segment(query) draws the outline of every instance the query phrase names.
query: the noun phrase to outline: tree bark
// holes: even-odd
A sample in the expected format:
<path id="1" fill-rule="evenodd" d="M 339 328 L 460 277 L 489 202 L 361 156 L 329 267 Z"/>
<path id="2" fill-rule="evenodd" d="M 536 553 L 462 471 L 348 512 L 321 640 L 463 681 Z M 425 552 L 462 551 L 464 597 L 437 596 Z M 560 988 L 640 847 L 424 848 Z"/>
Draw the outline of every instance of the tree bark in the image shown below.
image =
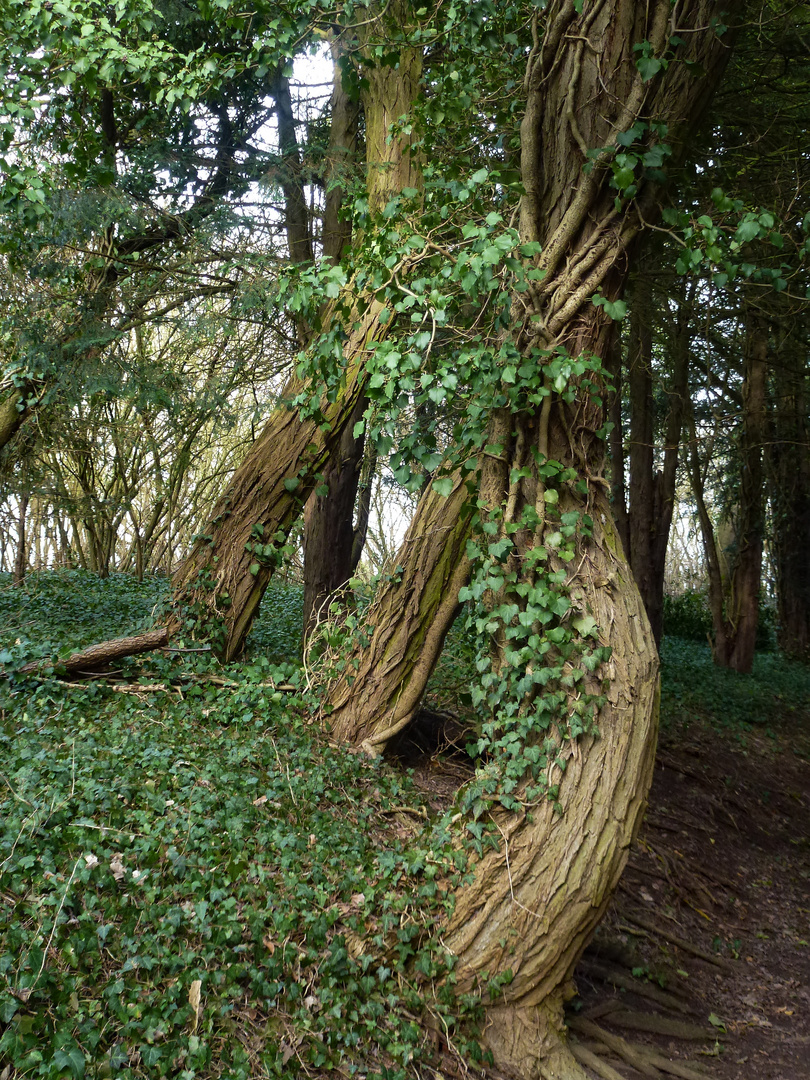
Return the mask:
<path id="1" fill-rule="evenodd" d="M 569 404 L 547 387 L 546 403 L 538 415 L 504 410 L 492 417 L 488 451 L 481 466 L 479 503 L 502 521 L 502 536 L 517 536 L 514 566 L 521 568 L 521 553 L 547 540 L 541 464 L 554 459 L 589 480 L 587 496 L 571 483 L 560 497 L 562 510 L 592 515 L 593 536 L 581 535 L 566 581 L 575 608 L 592 614 L 613 657 L 587 684 L 595 687 L 608 679 L 607 701 L 599 716 L 599 736 L 559 744 L 568 765 L 559 785 L 562 819 L 548 802 L 514 818 L 495 816 L 502 835 L 501 848 L 478 861 L 472 883 L 460 892 L 443 940 L 459 959 L 454 973 L 462 990 L 482 985 L 483 977 L 513 972 L 503 1003 L 491 1008 L 485 1038 L 498 1068 L 524 1078 L 584 1077 L 563 1039 L 562 1002 L 571 991 L 571 973 L 616 884 L 640 818 L 652 772 L 656 731 L 657 650 L 603 491 L 603 447 L 597 436 L 603 410 L 583 387 Z M 727 51 L 708 30 L 716 5 L 697 0 L 678 9 L 678 26 L 690 30 L 688 52 L 658 77 L 645 83 L 635 65 L 634 45 L 647 40 L 654 56 L 663 54 L 671 33 L 672 6 L 662 0 L 642 7 L 627 0 L 578 4 L 560 0 L 545 7 L 545 32 L 531 53 L 526 79 L 527 107 L 521 128 L 523 196 L 520 221 L 521 239 L 542 244 L 535 266 L 543 274 L 533 291 L 516 299 L 514 341 L 524 355 L 606 356 L 610 320 L 590 300 L 598 290 L 609 303 L 622 293 L 630 244 L 655 215 L 661 189 L 641 178 L 634 202 L 616 198 L 609 149 L 584 172 L 589 148 L 615 146 L 615 137 L 646 116 L 666 123 L 676 152 L 708 100 L 721 73 Z M 440 517 L 445 538 L 406 550 L 401 572 L 381 594 L 368 651 L 357 650 L 346 669 L 358 672 L 349 686 L 333 695 L 333 730 L 338 738 L 379 751 L 413 716 L 438 650 L 419 645 L 432 630 L 439 642 L 455 608 L 458 582 L 466 577 L 465 558 L 449 566 L 446 544 L 458 542 L 449 502 Z M 520 536 L 508 527 L 519 523 L 521 508 L 535 504 L 541 522 L 533 534 Z M 709 76 L 697 82 L 679 60 L 698 61 Z M 503 643 L 495 640 L 494 663 L 509 663 Z M 428 518 L 429 491 L 418 514 Z M 574 690 L 562 694 L 575 708 Z"/>
<path id="2" fill-rule="evenodd" d="M 690 478 L 697 505 L 709 579 L 709 596 L 713 627 L 713 655 L 716 664 L 743 673 L 751 672 L 755 651 L 759 606 L 764 528 L 763 471 L 763 447 L 765 431 L 768 340 L 767 328 L 760 318 L 748 308 L 746 319 L 742 421 L 740 440 L 741 472 L 739 494 L 733 525 L 733 551 L 729 573 L 723 574 L 715 533 L 705 501 L 693 422 Z"/>

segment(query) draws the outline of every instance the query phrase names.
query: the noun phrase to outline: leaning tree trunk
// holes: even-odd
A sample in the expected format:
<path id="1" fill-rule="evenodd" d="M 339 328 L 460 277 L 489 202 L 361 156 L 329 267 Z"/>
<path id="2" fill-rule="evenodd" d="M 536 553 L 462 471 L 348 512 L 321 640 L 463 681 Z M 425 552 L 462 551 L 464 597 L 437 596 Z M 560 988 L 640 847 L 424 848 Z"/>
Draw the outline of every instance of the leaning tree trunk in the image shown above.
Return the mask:
<path id="1" fill-rule="evenodd" d="M 618 880 L 646 798 L 654 760 L 658 653 L 602 488 L 601 406 L 586 386 L 575 387 L 572 400 L 557 396 L 549 374 L 540 412 L 502 409 L 491 418 L 488 451 L 480 468 L 479 513 L 499 524 L 498 542 L 509 540 L 516 597 L 533 585 L 525 554 L 539 551 L 572 605 L 554 626 L 564 632 L 568 619 L 586 635 L 598 626 L 598 640 L 613 656 L 578 684 L 572 681 L 559 652 L 555 689 L 558 713 L 557 753 L 549 758 L 547 782 L 563 814 L 541 798 L 528 813 L 495 817 L 503 843 L 476 864 L 473 881 L 460 892 L 442 939 L 459 958 L 454 973 L 462 990 L 483 986 L 484 978 L 513 973 L 501 1003 L 490 1009 L 485 1038 L 498 1067 L 514 1076 L 573 1079 L 585 1075 L 563 1042 L 562 1003 L 571 992 L 571 973 Z M 522 127 L 521 239 L 541 243 L 536 287 L 514 301 L 514 344 L 542 371 L 549 358 L 605 356 L 609 332 L 607 315 L 590 301 L 596 292 L 612 305 L 625 285 L 628 247 L 658 209 L 661 188 L 642 175 L 640 159 L 654 141 L 647 119 L 668 125 L 667 141 L 678 149 L 716 86 L 727 52 L 708 28 L 719 9 L 707 0 L 693 0 L 677 8 L 678 27 L 688 41 L 668 60 L 674 8 L 665 0 L 639 5 L 630 0 L 579 4 L 557 0 L 544 9 L 545 34 L 534 43 L 525 80 L 528 98 Z M 439 641 L 456 605 L 458 583 L 467 576 L 468 545 L 453 569 L 446 560 L 448 542 L 460 526 L 450 507 L 437 507 L 439 524 L 422 550 L 414 544 L 400 554 L 402 569 L 380 598 L 368 654 L 360 650 L 348 662 L 357 672 L 350 689 L 334 692 L 333 730 L 339 737 L 379 751 L 412 715 L 432 668 L 436 648 L 408 648 L 437 625 Z M 634 200 L 616 194 L 628 178 L 613 169 L 616 138 L 638 124 L 642 133 Z M 568 718 L 577 714 L 581 695 L 598 694 L 605 680 L 607 689 L 595 732 L 573 741 L 565 735 Z M 554 553 L 563 514 L 581 522 L 573 558 L 560 565 Z M 493 635 L 492 671 L 509 672 L 509 631 L 518 628 L 518 617 Z M 637 68 L 635 46 L 644 42 L 648 56 L 668 58 L 651 80 Z M 539 650 L 521 674 L 544 680 L 543 666 L 556 654 Z M 708 75 L 697 81 L 681 60 L 697 62 Z M 547 484 L 546 466 L 561 477 L 553 492 Z M 442 613 L 437 615 L 438 582 L 442 583 Z M 504 597 L 489 593 L 493 612 Z M 519 708 L 532 694 L 522 689 Z M 430 492 L 419 512 L 426 515 Z"/>
<path id="2" fill-rule="evenodd" d="M 176 624 L 203 625 L 225 660 L 238 656 L 291 529 L 311 493 L 320 484 L 324 470 L 337 459 L 344 432 L 354 417 L 366 383 L 365 364 L 370 349 L 390 331 L 393 322 L 378 320 L 385 305 L 372 295 L 351 297 L 342 348 L 344 371 L 334 400 L 323 399 L 317 415 L 304 416 L 292 401 L 307 390 L 307 383 L 294 375 L 283 392 L 281 401 L 218 503 L 204 532 L 175 576 Z M 420 165 L 411 151 L 412 135 L 389 136 L 390 124 L 411 111 L 419 89 L 422 66 L 420 50 L 403 48 L 396 68 L 381 64 L 364 69 L 368 86 L 363 95 L 366 131 L 368 202 L 372 212 L 380 213 L 393 196 L 410 187 L 421 187 Z M 335 329 L 337 307 L 322 319 L 324 330 Z"/>

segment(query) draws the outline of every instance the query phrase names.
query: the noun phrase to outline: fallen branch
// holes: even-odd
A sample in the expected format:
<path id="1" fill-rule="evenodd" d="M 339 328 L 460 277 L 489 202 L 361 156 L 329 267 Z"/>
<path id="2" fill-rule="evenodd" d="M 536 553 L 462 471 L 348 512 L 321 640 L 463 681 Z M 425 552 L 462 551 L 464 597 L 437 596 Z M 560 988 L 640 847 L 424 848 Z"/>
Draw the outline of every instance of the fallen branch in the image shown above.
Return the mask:
<path id="1" fill-rule="evenodd" d="M 170 632 L 166 626 L 137 635 L 115 639 L 95 645 L 55 662 L 51 659 L 36 660 L 24 665 L 18 670 L 16 674 L 38 674 L 56 666 L 65 674 L 89 671 L 125 657 L 155 650 L 167 646 Z M 7 678 L 9 673 L 5 671 L 1 674 Z"/>

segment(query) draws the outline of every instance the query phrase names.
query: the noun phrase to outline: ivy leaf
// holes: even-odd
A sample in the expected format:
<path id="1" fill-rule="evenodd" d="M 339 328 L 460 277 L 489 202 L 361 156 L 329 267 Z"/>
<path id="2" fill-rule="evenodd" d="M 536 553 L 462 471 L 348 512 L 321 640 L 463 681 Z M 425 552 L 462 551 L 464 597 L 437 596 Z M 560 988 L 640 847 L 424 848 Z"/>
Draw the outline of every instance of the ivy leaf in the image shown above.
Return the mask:
<path id="1" fill-rule="evenodd" d="M 436 492 L 444 497 L 446 497 L 450 495 L 453 489 L 453 481 L 451 477 L 443 477 L 435 479 L 432 483 L 432 487 Z"/>
<path id="2" fill-rule="evenodd" d="M 641 74 L 643 82 L 648 82 L 660 71 L 663 65 L 659 58 L 651 56 L 641 56 L 636 63 L 637 68 Z"/>
<path id="3" fill-rule="evenodd" d="M 591 615 L 584 615 L 572 619 L 572 624 L 574 628 L 580 634 L 584 637 L 588 636 L 593 632 L 597 625 L 596 621 Z"/>

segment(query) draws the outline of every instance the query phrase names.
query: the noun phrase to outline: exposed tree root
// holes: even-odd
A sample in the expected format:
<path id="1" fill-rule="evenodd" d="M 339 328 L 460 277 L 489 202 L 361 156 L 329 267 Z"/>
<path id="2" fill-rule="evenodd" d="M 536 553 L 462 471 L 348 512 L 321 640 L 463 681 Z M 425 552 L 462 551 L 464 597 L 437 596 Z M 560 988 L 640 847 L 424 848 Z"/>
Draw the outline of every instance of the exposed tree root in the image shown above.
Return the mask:
<path id="1" fill-rule="evenodd" d="M 569 1028 L 587 1041 L 572 1045 L 572 1050 L 581 1062 L 603 1076 L 618 1077 L 622 1075 L 602 1061 L 598 1069 L 592 1060 L 584 1060 L 583 1049 L 591 1059 L 599 1060 L 601 1046 L 605 1048 L 634 1069 L 653 1080 L 664 1074 L 678 1077 L 682 1080 L 706 1080 L 706 1072 L 697 1063 L 671 1060 L 646 1046 L 632 1043 L 606 1030 L 592 1021 L 582 1017 L 576 1017 L 569 1020 Z M 600 1071 L 606 1068 L 612 1071 Z M 650 1019 L 664 1019 L 658 1017 Z"/>
<path id="2" fill-rule="evenodd" d="M 692 1011 L 688 1003 L 668 992 L 643 980 L 628 975 L 610 966 L 601 964 L 587 956 L 581 963 L 581 967 L 588 973 L 599 979 L 646 999 L 663 1008 L 669 1009 L 684 1014 L 688 1014 Z"/>
<path id="3" fill-rule="evenodd" d="M 688 954 L 712 964 L 725 971 L 729 972 L 734 970 L 732 965 L 723 959 L 695 945 L 683 938 L 675 934 L 662 925 L 635 913 L 626 912 L 622 914 L 626 920 L 655 936 L 662 938 Z"/>

